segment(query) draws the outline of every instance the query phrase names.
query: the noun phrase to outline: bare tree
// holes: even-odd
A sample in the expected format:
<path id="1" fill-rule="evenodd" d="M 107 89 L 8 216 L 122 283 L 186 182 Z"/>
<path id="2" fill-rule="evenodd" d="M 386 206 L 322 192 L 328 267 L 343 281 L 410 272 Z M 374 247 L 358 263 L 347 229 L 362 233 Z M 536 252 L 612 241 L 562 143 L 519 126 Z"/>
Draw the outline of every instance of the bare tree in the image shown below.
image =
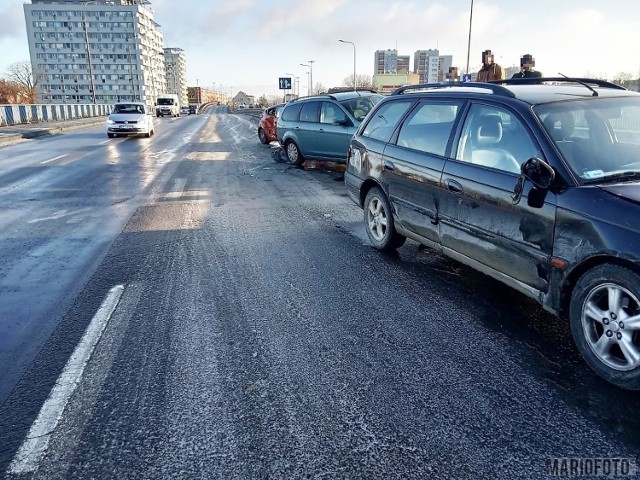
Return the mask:
<path id="1" fill-rule="evenodd" d="M 319 82 L 315 84 L 315 88 L 309 93 L 312 95 L 317 94 L 321 94 L 327 92 L 327 88 L 321 83 Z"/>
<path id="2" fill-rule="evenodd" d="M 37 75 L 32 71 L 32 67 L 30 61 L 20 61 L 8 66 L 7 79 L 20 87 L 20 103 L 36 103 L 36 88 L 39 82 L 41 75 Z"/>
<path id="3" fill-rule="evenodd" d="M 6 80 L 0 80 L 0 104 L 16 104 L 21 103 L 20 101 L 21 87 L 14 82 L 10 82 Z"/>
<path id="4" fill-rule="evenodd" d="M 360 88 L 373 89 L 373 77 L 369 75 L 363 74 L 356 74 L 356 88 Z M 353 88 L 354 84 L 353 79 L 353 74 L 344 79 L 342 83 L 344 87 L 349 87 Z"/>
<path id="5" fill-rule="evenodd" d="M 628 86 L 632 79 L 632 74 L 625 72 L 619 72 L 614 76 L 613 83 L 615 83 L 624 87 L 628 87 Z"/>

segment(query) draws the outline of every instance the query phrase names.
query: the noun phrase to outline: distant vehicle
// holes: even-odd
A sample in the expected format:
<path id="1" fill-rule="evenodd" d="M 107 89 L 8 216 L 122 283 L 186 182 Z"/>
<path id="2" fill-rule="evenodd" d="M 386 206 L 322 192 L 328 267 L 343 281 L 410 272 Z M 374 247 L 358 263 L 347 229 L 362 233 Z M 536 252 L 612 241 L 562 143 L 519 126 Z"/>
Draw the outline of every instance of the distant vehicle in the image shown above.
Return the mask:
<path id="1" fill-rule="evenodd" d="M 106 124 L 108 137 L 113 138 L 119 136 L 144 135 L 149 139 L 154 133 L 153 117 L 145 104 L 141 102 L 123 102 L 115 104 L 111 113 L 107 118 Z"/>
<path id="2" fill-rule="evenodd" d="M 178 96 L 174 94 L 162 94 L 157 97 L 156 102 L 156 116 L 161 117 L 166 115 L 176 117 L 180 116 L 180 105 Z"/>
<path id="3" fill-rule="evenodd" d="M 624 389 L 640 390 L 640 146 L 640 94 L 598 79 L 534 78 L 478 83 L 415 85 L 399 88 L 375 106 L 351 141 L 344 180 L 349 195 L 363 211 L 363 224 L 372 245 L 381 251 L 396 250 L 408 237 L 471 267 L 527 295 L 560 318 L 568 320 L 576 346 L 590 367 L 604 379 Z"/>
<path id="4" fill-rule="evenodd" d="M 190 113 L 190 108 L 188 106 L 184 106 L 183 108 L 182 106 L 180 110 L 181 114 L 182 115 L 189 115 Z"/>
<path id="5" fill-rule="evenodd" d="M 296 99 L 286 104 L 277 122 L 277 136 L 283 147 L 290 163 L 298 165 L 302 164 L 305 158 L 345 163 L 350 139 L 369 111 L 384 97 L 376 92 L 359 90 L 326 95 L 320 95 Z"/>
<path id="6" fill-rule="evenodd" d="M 258 136 L 261 143 L 266 144 L 277 140 L 277 119 L 283 109 L 285 104 L 281 103 L 269 107 L 263 110 L 262 116 L 259 122 L 258 131 Z"/>
<path id="7" fill-rule="evenodd" d="M 191 114 L 198 114 L 198 105 L 194 104 L 190 104 L 188 108 L 188 113 Z"/>

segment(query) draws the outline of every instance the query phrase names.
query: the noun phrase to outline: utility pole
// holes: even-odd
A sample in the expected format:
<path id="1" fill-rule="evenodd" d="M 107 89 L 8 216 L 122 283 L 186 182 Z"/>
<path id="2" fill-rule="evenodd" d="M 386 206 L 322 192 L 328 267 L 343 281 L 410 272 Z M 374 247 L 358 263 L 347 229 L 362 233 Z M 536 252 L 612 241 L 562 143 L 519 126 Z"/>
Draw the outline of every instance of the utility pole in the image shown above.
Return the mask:
<path id="1" fill-rule="evenodd" d="M 92 103 L 96 105 L 96 97 L 94 80 L 93 73 L 93 68 L 91 54 L 89 44 L 88 30 L 87 26 L 86 17 L 86 8 L 89 3 L 95 3 L 95 0 L 84 2 L 82 14 L 84 34 L 85 38 L 86 55 L 87 55 L 89 73 L 90 87 L 92 99 Z"/>

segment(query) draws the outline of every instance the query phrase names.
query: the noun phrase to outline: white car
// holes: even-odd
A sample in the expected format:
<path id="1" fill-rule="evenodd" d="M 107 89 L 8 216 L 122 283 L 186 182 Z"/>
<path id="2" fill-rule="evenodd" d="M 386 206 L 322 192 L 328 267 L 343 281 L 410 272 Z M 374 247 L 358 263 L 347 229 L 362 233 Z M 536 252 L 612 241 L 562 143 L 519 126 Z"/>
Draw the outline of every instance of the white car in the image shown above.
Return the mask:
<path id="1" fill-rule="evenodd" d="M 135 135 L 143 135 L 148 138 L 154 134 L 153 116 L 144 102 L 121 102 L 115 104 L 111 113 L 107 118 L 107 134 L 110 139 L 120 135 L 126 136 Z"/>
<path id="2" fill-rule="evenodd" d="M 190 114 L 189 107 L 187 106 L 185 107 L 181 107 L 181 115 L 188 115 Z"/>

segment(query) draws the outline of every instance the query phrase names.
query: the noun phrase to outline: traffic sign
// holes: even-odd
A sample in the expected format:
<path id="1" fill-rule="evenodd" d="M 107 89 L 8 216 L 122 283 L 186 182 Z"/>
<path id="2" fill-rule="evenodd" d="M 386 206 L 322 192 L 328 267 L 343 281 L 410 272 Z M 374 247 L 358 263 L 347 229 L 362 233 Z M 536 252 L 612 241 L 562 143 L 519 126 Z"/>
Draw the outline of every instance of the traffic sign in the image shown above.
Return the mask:
<path id="1" fill-rule="evenodd" d="M 463 74 L 462 77 L 462 82 L 471 82 L 472 80 L 472 75 L 470 74 Z"/>
<path id="2" fill-rule="evenodd" d="M 292 85 L 291 78 L 289 77 L 280 77 L 279 80 L 279 89 L 286 90 L 290 90 Z"/>

